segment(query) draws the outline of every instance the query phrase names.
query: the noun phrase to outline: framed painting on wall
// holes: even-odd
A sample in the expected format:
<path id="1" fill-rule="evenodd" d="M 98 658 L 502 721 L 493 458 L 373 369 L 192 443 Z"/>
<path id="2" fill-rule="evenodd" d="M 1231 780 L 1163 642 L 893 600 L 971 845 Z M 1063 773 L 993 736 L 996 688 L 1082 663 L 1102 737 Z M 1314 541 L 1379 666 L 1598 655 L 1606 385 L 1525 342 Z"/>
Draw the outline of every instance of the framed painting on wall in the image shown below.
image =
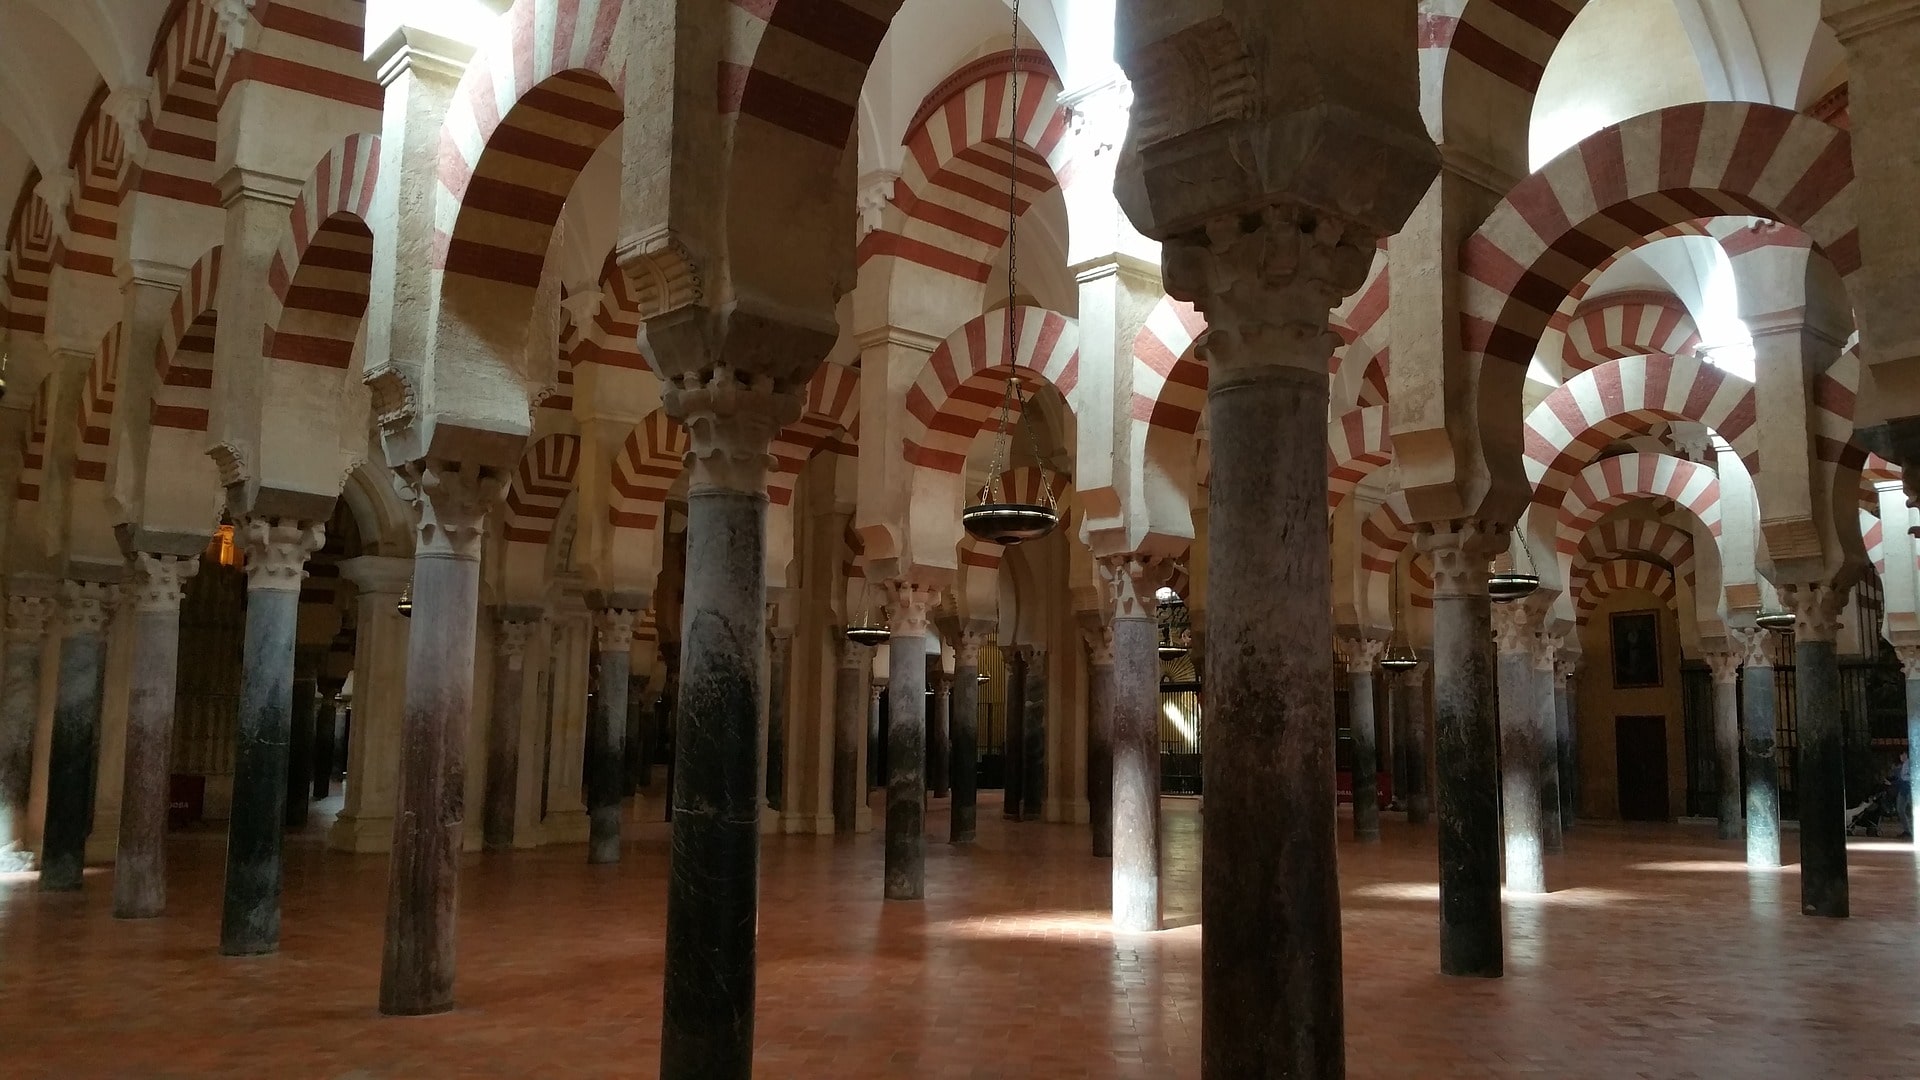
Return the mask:
<path id="1" fill-rule="evenodd" d="M 1659 642 L 1658 611 L 1629 611 L 1612 613 L 1610 631 L 1614 687 L 1620 689 L 1659 687 L 1662 681 Z"/>

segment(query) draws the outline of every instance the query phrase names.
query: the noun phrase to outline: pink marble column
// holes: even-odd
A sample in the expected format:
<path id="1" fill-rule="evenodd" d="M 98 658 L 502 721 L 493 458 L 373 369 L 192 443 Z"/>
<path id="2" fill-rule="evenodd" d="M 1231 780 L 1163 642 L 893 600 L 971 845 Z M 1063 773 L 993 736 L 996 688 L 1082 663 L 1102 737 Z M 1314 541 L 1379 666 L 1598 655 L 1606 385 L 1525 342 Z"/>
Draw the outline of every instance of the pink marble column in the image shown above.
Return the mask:
<path id="1" fill-rule="evenodd" d="M 170 755 L 180 640 L 179 614 L 185 583 L 199 570 L 198 558 L 144 553 L 135 554 L 129 593 L 135 614 L 133 652 L 130 674 L 121 815 L 114 879 L 114 917 L 132 919 L 158 917 L 166 907 L 165 845 L 170 797 Z"/>

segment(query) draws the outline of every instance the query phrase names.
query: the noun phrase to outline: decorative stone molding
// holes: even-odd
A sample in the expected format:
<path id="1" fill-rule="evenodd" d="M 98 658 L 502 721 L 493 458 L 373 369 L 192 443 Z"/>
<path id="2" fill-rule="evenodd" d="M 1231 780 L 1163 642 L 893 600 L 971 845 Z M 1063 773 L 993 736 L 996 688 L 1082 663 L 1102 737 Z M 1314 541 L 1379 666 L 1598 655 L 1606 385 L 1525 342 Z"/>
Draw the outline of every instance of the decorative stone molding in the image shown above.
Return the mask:
<path id="1" fill-rule="evenodd" d="M 1740 654 L 1742 666 L 1749 668 L 1773 668 L 1771 648 L 1773 641 L 1773 631 L 1756 627 L 1733 629 L 1730 634 Z"/>
<path id="2" fill-rule="evenodd" d="M 243 46 L 251 16 L 251 10 L 258 0 L 211 0 L 211 5 L 225 40 L 227 55 L 231 56 Z"/>
<path id="3" fill-rule="evenodd" d="M 882 584 L 888 614 L 890 631 L 897 636 L 923 637 L 928 633 L 930 613 L 939 604 L 940 590 L 904 579 L 890 579 Z"/>
<path id="4" fill-rule="evenodd" d="M 1712 672 L 1712 682 L 1716 685 L 1732 685 L 1736 682 L 1745 657 L 1744 653 L 1738 648 L 1725 648 L 1723 649 L 1703 649 L 1702 656 Z"/>
<path id="5" fill-rule="evenodd" d="M 863 182 L 856 195 L 857 216 L 856 240 L 862 240 L 869 234 L 883 227 L 886 209 L 891 203 L 899 173 L 881 172 L 863 178 Z"/>
<path id="6" fill-rule="evenodd" d="M 382 437 L 392 437 L 413 425 L 418 416 L 418 395 L 412 378 L 396 366 L 390 364 L 365 373 L 363 384 L 368 387 L 371 397 L 371 409 Z"/>
<path id="7" fill-rule="evenodd" d="M 207 454 L 214 462 L 222 488 L 231 494 L 244 487 L 250 476 L 244 453 L 240 448 L 231 443 L 222 442 L 214 445 L 207 450 Z"/>
<path id="8" fill-rule="evenodd" d="M 309 556 L 324 544 L 324 524 L 293 519 L 248 516 L 242 519 L 235 531 L 244 552 L 249 591 L 263 590 L 298 591 L 306 574 L 304 566 Z"/>
<path id="9" fill-rule="evenodd" d="M 1175 562 L 1169 558 L 1133 553 L 1100 556 L 1096 560 L 1096 572 L 1101 585 L 1106 608 L 1104 614 L 1108 622 L 1127 618 L 1153 620 L 1157 618 L 1158 608 L 1157 592 L 1170 581 L 1176 568 Z"/>
<path id="10" fill-rule="evenodd" d="M 627 276 L 641 318 L 651 318 L 701 303 L 704 297 L 703 276 L 691 249 L 665 226 L 624 243 L 616 249 L 616 262 Z"/>
<path id="11" fill-rule="evenodd" d="M 147 147 L 144 130 L 144 123 L 152 107 L 153 84 L 149 78 L 114 88 L 103 101 L 100 109 L 115 122 L 120 133 L 124 149 L 129 161 L 137 164 L 144 160 Z"/>
<path id="12" fill-rule="evenodd" d="M 1488 576 L 1491 560 L 1509 547 L 1509 528 L 1478 519 L 1422 525 L 1414 536 L 1417 549 L 1429 555 L 1434 581 L 1435 599 L 1483 597 L 1488 594 Z"/>
<path id="13" fill-rule="evenodd" d="M 1502 655 L 1514 654 L 1531 656 L 1538 623 L 1537 615 L 1523 603 L 1494 604 L 1492 614 L 1493 635 L 1496 643 L 1497 652 Z"/>
<path id="14" fill-rule="evenodd" d="M 37 643 L 44 638 L 50 622 L 58 612 L 58 606 L 52 597 L 28 595 L 9 596 L 6 605 L 5 635 L 8 642 Z"/>
<path id="15" fill-rule="evenodd" d="M 870 699 L 869 706 L 870 708 L 878 704 L 880 698 L 887 688 L 887 683 L 884 681 L 875 681 L 870 684 Z"/>
<path id="16" fill-rule="evenodd" d="M 1342 343 L 1329 327 L 1331 310 L 1362 284 L 1377 249 L 1377 238 L 1348 223 L 1303 207 L 1283 204 L 1268 207 L 1258 214 L 1225 216 L 1208 222 L 1204 237 L 1169 240 L 1163 249 L 1167 293 L 1191 303 L 1207 317 L 1208 331 L 1199 341 L 1199 352 L 1210 368 L 1210 386 L 1263 369 L 1291 367 L 1324 373 L 1327 356 Z"/>
<path id="17" fill-rule="evenodd" d="M 1140 48 L 1137 65 L 1128 70 L 1137 92 L 1132 108 L 1133 140 L 1139 147 L 1149 147 L 1188 132 L 1252 117 L 1258 106 L 1262 88 L 1246 43 L 1228 18 L 1214 18 Z"/>
<path id="18" fill-rule="evenodd" d="M 977 668 L 981 647 L 991 638 L 987 632 L 978 630 L 962 630 L 954 645 L 957 666 L 969 666 Z"/>
<path id="19" fill-rule="evenodd" d="M 392 473 L 395 490 L 412 508 L 416 517 L 416 556 L 478 561 L 487 514 L 504 497 L 509 475 L 491 467 L 434 459 L 421 459 L 396 468 Z"/>
<path id="20" fill-rule="evenodd" d="M 1841 626 L 1841 618 L 1850 590 L 1827 583 L 1781 585 L 1778 590 L 1783 606 L 1795 616 L 1795 637 L 1799 642 L 1834 642 Z"/>
<path id="21" fill-rule="evenodd" d="M 536 620 L 505 619 L 498 620 L 495 638 L 496 653 L 513 668 L 521 667 L 524 663 L 526 649 L 540 623 Z"/>
<path id="22" fill-rule="evenodd" d="M 1355 674 L 1372 671 L 1380 656 L 1384 653 L 1387 643 L 1384 639 L 1360 636 L 1342 636 L 1339 642 L 1339 650 L 1345 658 L 1345 664 L 1349 672 Z"/>
<path id="23" fill-rule="evenodd" d="M 115 591 L 114 587 L 105 583 L 69 579 L 61 583 L 61 632 L 63 637 L 96 636 L 103 635 L 110 620 Z"/>
<path id="24" fill-rule="evenodd" d="M 768 470 L 775 464 L 769 446 L 780 430 L 798 419 L 802 408 L 799 396 L 778 390 L 770 376 L 759 376 L 744 384 L 731 367 L 720 364 L 703 372 L 687 374 L 665 388 L 663 399 L 667 413 L 682 422 L 689 431 L 689 492 L 722 491 L 764 495 Z"/>
<path id="25" fill-rule="evenodd" d="M 63 169 L 61 171 L 42 175 L 34 189 L 34 193 L 48 208 L 56 237 L 65 240 L 69 234 L 69 224 L 67 210 L 78 185 L 70 170 Z"/>
<path id="26" fill-rule="evenodd" d="M 1920 681 L 1920 645 L 1897 645 L 1894 650 L 1902 667 L 1906 680 L 1910 682 Z"/>
<path id="27" fill-rule="evenodd" d="M 1556 670 L 1557 656 L 1564 642 L 1564 634 L 1537 628 L 1532 645 L 1532 655 L 1534 670 L 1550 674 Z"/>
<path id="28" fill-rule="evenodd" d="M 128 584 L 129 597 L 134 610 L 139 613 L 178 614 L 186 582 L 196 574 L 200 564 L 198 558 L 137 552 L 133 558 L 133 579 Z"/>
<path id="29" fill-rule="evenodd" d="M 1083 627 L 1081 633 L 1089 655 L 1089 664 L 1094 667 L 1113 667 L 1115 662 L 1113 650 L 1113 631 L 1109 624 L 1096 627 Z"/>
<path id="30" fill-rule="evenodd" d="M 621 654 L 631 652 L 634 628 L 639 612 L 630 609 L 604 608 L 595 612 L 593 620 L 596 634 L 596 652 Z"/>

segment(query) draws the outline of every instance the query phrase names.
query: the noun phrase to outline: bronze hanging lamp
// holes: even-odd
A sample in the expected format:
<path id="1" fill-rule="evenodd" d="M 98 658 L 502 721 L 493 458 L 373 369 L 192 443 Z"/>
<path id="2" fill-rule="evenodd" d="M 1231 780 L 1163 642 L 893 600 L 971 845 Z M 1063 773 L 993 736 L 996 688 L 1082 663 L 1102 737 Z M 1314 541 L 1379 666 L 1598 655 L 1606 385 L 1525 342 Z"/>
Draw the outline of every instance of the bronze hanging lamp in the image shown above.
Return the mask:
<path id="1" fill-rule="evenodd" d="M 413 613 L 413 603 L 411 595 L 411 579 L 403 585 L 403 590 L 396 604 L 396 611 L 402 616 L 410 619 Z"/>
<path id="2" fill-rule="evenodd" d="M 1794 631 L 1796 624 L 1796 618 L 1791 612 L 1776 610 L 1765 611 L 1756 616 L 1754 620 L 1755 626 L 1780 634 L 1788 634 Z"/>
<path id="3" fill-rule="evenodd" d="M 1413 670 L 1419 666 L 1420 661 L 1418 655 L 1412 648 L 1405 632 L 1404 621 L 1401 605 L 1401 579 L 1398 566 L 1396 565 L 1392 582 L 1393 625 L 1388 644 L 1378 663 L 1383 670 L 1396 673 Z"/>
<path id="4" fill-rule="evenodd" d="M 1022 397 L 1016 371 L 1010 370 L 1000 410 L 994 452 L 977 502 L 964 508 L 960 524 L 975 539 L 1004 547 L 1047 536 L 1060 522 L 1050 477 L 1041 459 L 1028 410 L 1028 401 Z M 1018 346 L 1015 313 L 1017 302 L 1017 241 L 1019 168 L 1017 134 L 1009 148 L 1007 246 L 1008 258 L 1006 326 L 1006 364 L 1013 369 Z M 1010 463 L 1011 415 L 1016 409 L 1031 453 L 1041 471 L 1040 503 L 1016 503 L 1005 497 L 1000 485 L 1001 475 Z M 1009 117 L 1019 117 L 1020 71 L 1020 1 L 1014 0 Z"/>
<path id="5" fill-rule="evenodd" d="M 871 620 L 871 606 L 866 600 L 866 588 L 863 584 L 862 607 L 859 623 L 847 627 L 844 633 L 847 640 L 857 645 L 872 647 L 885 643 L 890 640 L 890 629 L 885 626 L 874 625 Z"/>
<path id="6" fill-rule="evenodd" d="M 1520 559 L 1514 560 L 1512 566 L 1504 570 L 1496 568 L 1490 575 L 1488 583 L 1490 599 L 1497 603 L 1507 603 L 1526 598 L 1536 592 L 1541 584 L 1525 536 L 1520 535 Z"/>

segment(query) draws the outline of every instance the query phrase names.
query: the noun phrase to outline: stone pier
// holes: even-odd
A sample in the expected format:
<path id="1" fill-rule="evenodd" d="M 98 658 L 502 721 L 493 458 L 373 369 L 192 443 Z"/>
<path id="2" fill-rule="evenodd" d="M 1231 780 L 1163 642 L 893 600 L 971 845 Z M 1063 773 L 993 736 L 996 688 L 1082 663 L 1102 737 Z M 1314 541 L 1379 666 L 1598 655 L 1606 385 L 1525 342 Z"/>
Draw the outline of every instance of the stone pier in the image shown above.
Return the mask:
<path id="1" fill-rule="evenodd" d="M 587 861 L 595 865 L 620 862 L 622 809 L 625 790 L 625 744 L 633 630 L 636 619 L 645 606 L 644 602 L 601 607 L 594 615 L 594 689 L 586 733 L 586 758 L 583 777 L 589 821 Z"/>
<path id="2" fill-rule="evenodd" d="M 1031 650 L 1023 645 L 1002 648 L 1004 679 L 1003 694 L 1003 752 L 1002 761 L 1003 819 L 1019 820 L 1026 772 L 1024 766 L 1027 674 Z"/>
<path id="3" fill-rule="evenodd" d="M 989 636 L 977 628 L 963 628 L 955 643 L 955 668 L 950 717 L 950 741 L 952 793 L 949 840 L 953 844 L 972 843 L 976 838 L 978 777 L 979 651 Z"/>
<path id="4" fill-rule="evenodd" d="M 0 873 L 32 870 L 35 860 L 29 844 L 28 815 L 33 763 L 33 742 L 39 714 L 42 656 L 48 627 L 58 613 L 54 597 L 25 592 L 18 578 L 10 585 L 15 591 L 6 600 L 4 670 L 0 677 Z"/>
<path id="5" fill-rule="evenodd" d="M 911 581 L 896 579 L 884 583 L 891 636 L 888 690 L 887 777 L 885 828 L 884 893 L 887 900 L 921 900 L 925 893 L 926 710 L 925 685 L 927 669 L 924 659 L 930 609 L 939 602 L 937 591 Z"/>
<path id="6" fill-rule="evenodd" d="M 1115 692 L 1114 675 L 1114 635 L 1110 626 L 1102 623 L 1083 628 L 1082 633 L 1088 649 L 1089 667 L 1087 690 L 1087 791 L 1092 854 L 1096 857 L 1112 857 L 1114 850 L 1113 822 L 1114 768 L 1113 729 Z"/>
<path id="7" fill-rule="evenodd" d="M 524 709 L 526 648 L 543 615 L 539 608 L 503 606 L 495 608 L 493 680 L 488 733 L 483 818 L 483 849 L 490 851 L 508 851 L 514 846 L 519 781 L 522 716 Z"/>
<path id="8" fill-rule="evenodd" d="M 125 919 L 154 918 L 164 913 L 167 893 L 165 847 L 170 799 L 170 759 L 180 641 L 180 608 L 185 584 L 199 569 L 198 558 L 135 553 L 129 593 L 134 612 L 134 647 L 130 673 L 121 817 L 114 877 L 114 916 Z"/>
<path id="9" fill-rule="evenodd" d="M 1048 705 L 1050 672 L 1048 651 L 1034 646 L 1028 652 L 1024 671 L 1021 739 L 1020 820 L 1039 821 L 1043 819 L 1047 783 Z"/>
<path id="10" fill-rule="evenodd" d="M 1112 918 L 1116 930 L 1154 932 L 1162 928 L 1160 817 L 1159 674 L 1158 591 L 1171 577 L 1172 565 L 1164 558 L 1133 554 L 1103 556 L 1096 561 L 1112 642 L 1111 666 Z M 1217 816 L 1209 818 L 1210 827 L 1223 825 Z"/>
<path id="11" fill-rule="evenodd" d="M 74 891 L 82 887 L 87 837 L 91 831 L 100 733 L 106 634 L 116 590 L 113 586 L 91 581 L 69 580 L 62 583 L 60 652 L 55 710 L 49 749 L 39 888 L 45 891 Z"/>

